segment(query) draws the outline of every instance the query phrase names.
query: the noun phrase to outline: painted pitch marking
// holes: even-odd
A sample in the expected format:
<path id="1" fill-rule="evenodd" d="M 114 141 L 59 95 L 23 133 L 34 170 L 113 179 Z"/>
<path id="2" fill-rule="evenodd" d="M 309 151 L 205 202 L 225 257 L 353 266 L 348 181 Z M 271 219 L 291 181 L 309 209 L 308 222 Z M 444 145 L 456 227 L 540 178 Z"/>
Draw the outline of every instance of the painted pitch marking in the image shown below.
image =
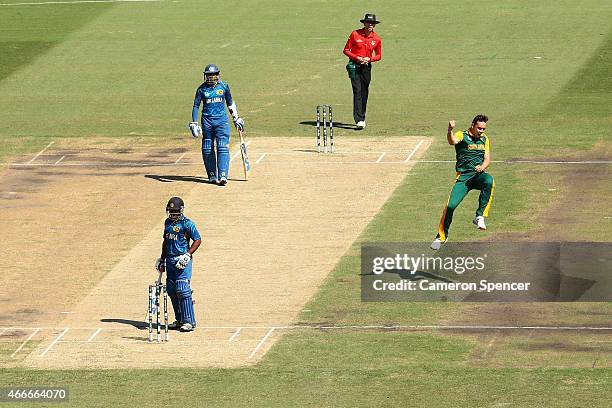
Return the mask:
<path id="1" fill-rule="evenodd" d="M 54 165 L 58 165 L 66 156 L 64 155 L 54 163 Z"/>
<path id="2" fill-rule="evenodd" d="M 54 141 L 51 141 L 48 145 L 34 156 L 28 163 L 29 164 L 33 163 L 35 160 L 49 148 L 54 144 Z"/>
<path id="3" fill-rule="evenodd" d="M 69 328 L 65 328 L 54 340 L 40 355 L 40 357 L 44 357 L 49 350 L 51 350 L 51 349 L 69 330 Z"/>
<path id="4" fill-rule="evenodd" d="M 410 161 L 410 160 L 418 150 L 424 141 L 425 140 L 420 140 L 419 142 L 405 160 L 406 163 Z"/>
<path id="5" fill-rule="evenodd" d="M 239 150 L 231 157 L 230 162 L 231 164 L 235 158 L 240 154 L 240 150 Z M 249 141 L 245 142 L 245 147 L 248 147 L 251 142 L 252 141 Z"/>
<path id="6" fill-rule="evenodd" d="M 263 153 L 255 163 L 255 164 L 259 164 L 264 158 L 266 155 L 266 153 Z"/>
<path id="7" fill-rule="evenodd" d="M 188 153 L 186 152 L 184 152 L 174 163 L 174 164 L 178 164 L 181 159 Z"/>
<path id="8" fill-rule="evenodd" d="M 228 341 L 231 342 L 238 336 L 242 329 L 243 328 L 238 328 L 229 339 Z"/>
<path id="9" fill-rule="evenodd" d="M 386 152 L 383 152 L 378 158 L 375 163 L 380 163 L 385 155 L 386 155 Z"/>
<path id="10" fill-rule="evenodd" d="M 251 359 L 255 356 L 257 352 L 273 332 L 275 329 L 275 327 L 272 327 L 262 339 L 261 339 L 256 347 L 249 356 L 248 358 Z"/>
<path id="11" fill-rule="evenodd" d="M 14 358 L 17 353 L 19 353 L 26 344 L 42 329 L 39 328 L 35 328 L 33 334 L 32 332 L 25 341 L 12 353 L 10 357 L 13 358 Z"/>
<path id="12" fill-rule="evenodd" d="M 601 331 L 612 331 L 612 326 L 517 326 L 472 325 L 352 325 L 330 326 L 306 325 L 298 325 L 296 326 L 205 326 L 201 327 L 202 330 L 223 329 L 223 330 L 250 329 L 264 329 L 285 330 L 308 329 L 353 329 L 357 330 L 362 329 L 429 329 L 433 330 L 438 329 L 449 329 L 498 330 L 572 330 L 581 331 L 579 330 Z M 58 330 L 62 327 L 28 327 L 8 326 L 1 329 L 8 330 Z M 71 328 L 75 330 L 95 330 L 99 328 L 95 326 L 80 326 Z"/>
<path id="13" fill-rule="evenodd" d="M 40 2 L 32 3 L 34 2 L 13 3 L 9 4 L 5 3 L 0 3 L 0 6 L 19 6 L 42 5 L 70 4 L 96 3 L 135 2 L 158 2 L 162 0 L 76 0 L 74 1 L 56 1 Z"/>
<path id="14" fill-rule="evenodd" d="M 97 335 L 101 332 L 102 328 L 98 328 L 90 337 L 87 341 L 88 342 L 92 342 Z"/>

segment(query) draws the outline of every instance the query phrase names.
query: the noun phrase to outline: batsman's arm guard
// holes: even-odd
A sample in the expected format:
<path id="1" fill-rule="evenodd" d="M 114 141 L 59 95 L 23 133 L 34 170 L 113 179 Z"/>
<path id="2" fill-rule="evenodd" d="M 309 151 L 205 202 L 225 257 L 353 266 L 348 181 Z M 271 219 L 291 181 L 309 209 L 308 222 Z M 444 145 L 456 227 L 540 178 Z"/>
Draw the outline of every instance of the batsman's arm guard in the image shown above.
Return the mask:
<path id="1" fill-rule="evenodd" d="M 239 114 L 238 116 L 237 108 L 235 102 L 232 102 L 231 105 L 228 106 L 229 111 L 232 116 L 234 122 L 236 122 L 237 119 L 239 119 Z"/>

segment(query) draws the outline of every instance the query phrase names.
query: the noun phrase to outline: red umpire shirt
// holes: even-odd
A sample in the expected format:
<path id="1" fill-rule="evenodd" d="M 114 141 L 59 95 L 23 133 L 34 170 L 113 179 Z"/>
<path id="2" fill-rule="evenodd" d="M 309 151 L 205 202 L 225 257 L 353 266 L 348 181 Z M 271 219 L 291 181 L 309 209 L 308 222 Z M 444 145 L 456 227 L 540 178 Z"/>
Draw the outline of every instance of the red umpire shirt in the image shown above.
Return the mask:
<path id="1" fill-rule="evenodd" d="M 374 14 L 366 14 L 363 20 L 359 20 L 364 24 L 364 28 L 352 31 L 345 45 L 343 52 L 350 60 L 346 67 L 351 82 L 353 97 L 353 116 L 357 129 L 364 129 L 366 125 L 365 121 L 371 74 L 372 63 L 380 61 L 382 56 L 381 47 L 381 39 L 373 30 L 374 26 L 379 23 Z M 368 58 L 369 62 L 363 62 L 359 60 L 364 58 Z"/>
<path id="2" fill-rule="evenodd" d="M 382 55 L 381 44 L 381 38 L 374 32 L 370 33 L 370 35 L 366 37 L 366 32 L 363 28 L 352 32 L 348 39 L 343 51 L 344 54 L 354 61 L 358 61 L 358 57 L 369 57 L 372 63 L 380 60 Z"/>

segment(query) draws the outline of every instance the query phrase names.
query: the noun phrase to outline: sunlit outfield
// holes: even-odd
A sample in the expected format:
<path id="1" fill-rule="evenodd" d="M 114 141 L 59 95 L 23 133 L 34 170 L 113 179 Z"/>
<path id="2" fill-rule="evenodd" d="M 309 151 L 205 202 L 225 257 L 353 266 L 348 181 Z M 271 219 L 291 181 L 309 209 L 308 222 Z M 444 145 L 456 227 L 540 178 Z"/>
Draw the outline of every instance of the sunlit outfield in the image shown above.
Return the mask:
<path id="1" fill-rule="evenodd" d="M 434 141 L 424 159 L 453 160 L 454 152 L 444 141 L 447 119 L 456 119 L 462 129 L 477 112 L 488 114 L 494 160 L 611 158 L 612 101 L 612 6 L 597 0 L 544 2 L 522 1 L 387 1 L 374 5 L 343 1 L 262 1 L 254 2 L 165 1 L 148 3 L 108 3 L 0 6 L 0 161 L 7 162 L 17 155 L 39 151 L 54 138 L 149 137 L 153 140 L 187 133 L 194 91 L 201 80 L 201 68 L 211 61 L 220 66 L 246 122 L 248 136 L 313 136 L 314 105 L 332 103 L 337 122 L 352 123 L 351 93 L 340 49 L 365 12 L 375 12 L 382 23 L 376 28 L 383 40 L 383 60 L 374 67 L 366 131 L 336 130 L 337 147 L 348 137 L 403 135 L 432 137 Z M 70 386 L 71 402 L 61 406 L 143 406 L 158 403 L 189 406 L 428 406 L 605 407 L 612 381 L 610 335 L 557 333 L 528 339 L 519 336 L 503 339 L 508 346 L 488 355 L 489 336 L 446 332 L 326 331 L 304 329 L 288 332 L 256 366 L 242 369 L 178 370 L 44 371 L 9 369 L 0 370 L 0 386 Z M 432 240 L 453 177 L 453 163 L 418 163 L 299 317 L 302 324 L 437 324 L 477 315 L 477 306 L 460 304 L 362 304 L 359 297 L 359 241 Z M 494 163 L 490 169 L 496 180 L 496 195 L 486 236 L 477 234 L 470 222 L 476 196 L 469 196 L 457 212 L 451 238 L 460 242 L 542 229 L 541 218 L 557 202 L 572 203 L 574 185 L 597 173 L 600 177 L 583 193 L 588 197 L 610 197 L 609 164 L 583 168 L 577 181 L 562 167 Z M 533 305 L 510 306 L 525 313 L 524 324 L 609 325 L 612 309 L 608 304 Z M 573 200 L 582 222 L 556 227 L 566 238 L 611 242 L 610 201 L 598 202 Z"/>

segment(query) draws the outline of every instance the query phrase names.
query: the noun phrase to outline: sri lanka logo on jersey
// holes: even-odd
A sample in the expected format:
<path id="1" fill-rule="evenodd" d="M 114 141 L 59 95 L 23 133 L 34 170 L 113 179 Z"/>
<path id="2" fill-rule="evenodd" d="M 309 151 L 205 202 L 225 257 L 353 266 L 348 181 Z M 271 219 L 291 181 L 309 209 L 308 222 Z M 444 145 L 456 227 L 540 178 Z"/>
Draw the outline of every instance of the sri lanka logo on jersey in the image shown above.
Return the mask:
<path id="1" fill-rule="evenodd" d="M 216 94 L 219 95 L 223 95 L 224 91 L 221 89 L 220 89 L 216 91 Z"/>
<path id="2" fill-rule="evenodd" d="M 176 225 L 178 226 L 173 226 L 173 231 L 177 233 L 180 232 L 180 226 Z"/>

